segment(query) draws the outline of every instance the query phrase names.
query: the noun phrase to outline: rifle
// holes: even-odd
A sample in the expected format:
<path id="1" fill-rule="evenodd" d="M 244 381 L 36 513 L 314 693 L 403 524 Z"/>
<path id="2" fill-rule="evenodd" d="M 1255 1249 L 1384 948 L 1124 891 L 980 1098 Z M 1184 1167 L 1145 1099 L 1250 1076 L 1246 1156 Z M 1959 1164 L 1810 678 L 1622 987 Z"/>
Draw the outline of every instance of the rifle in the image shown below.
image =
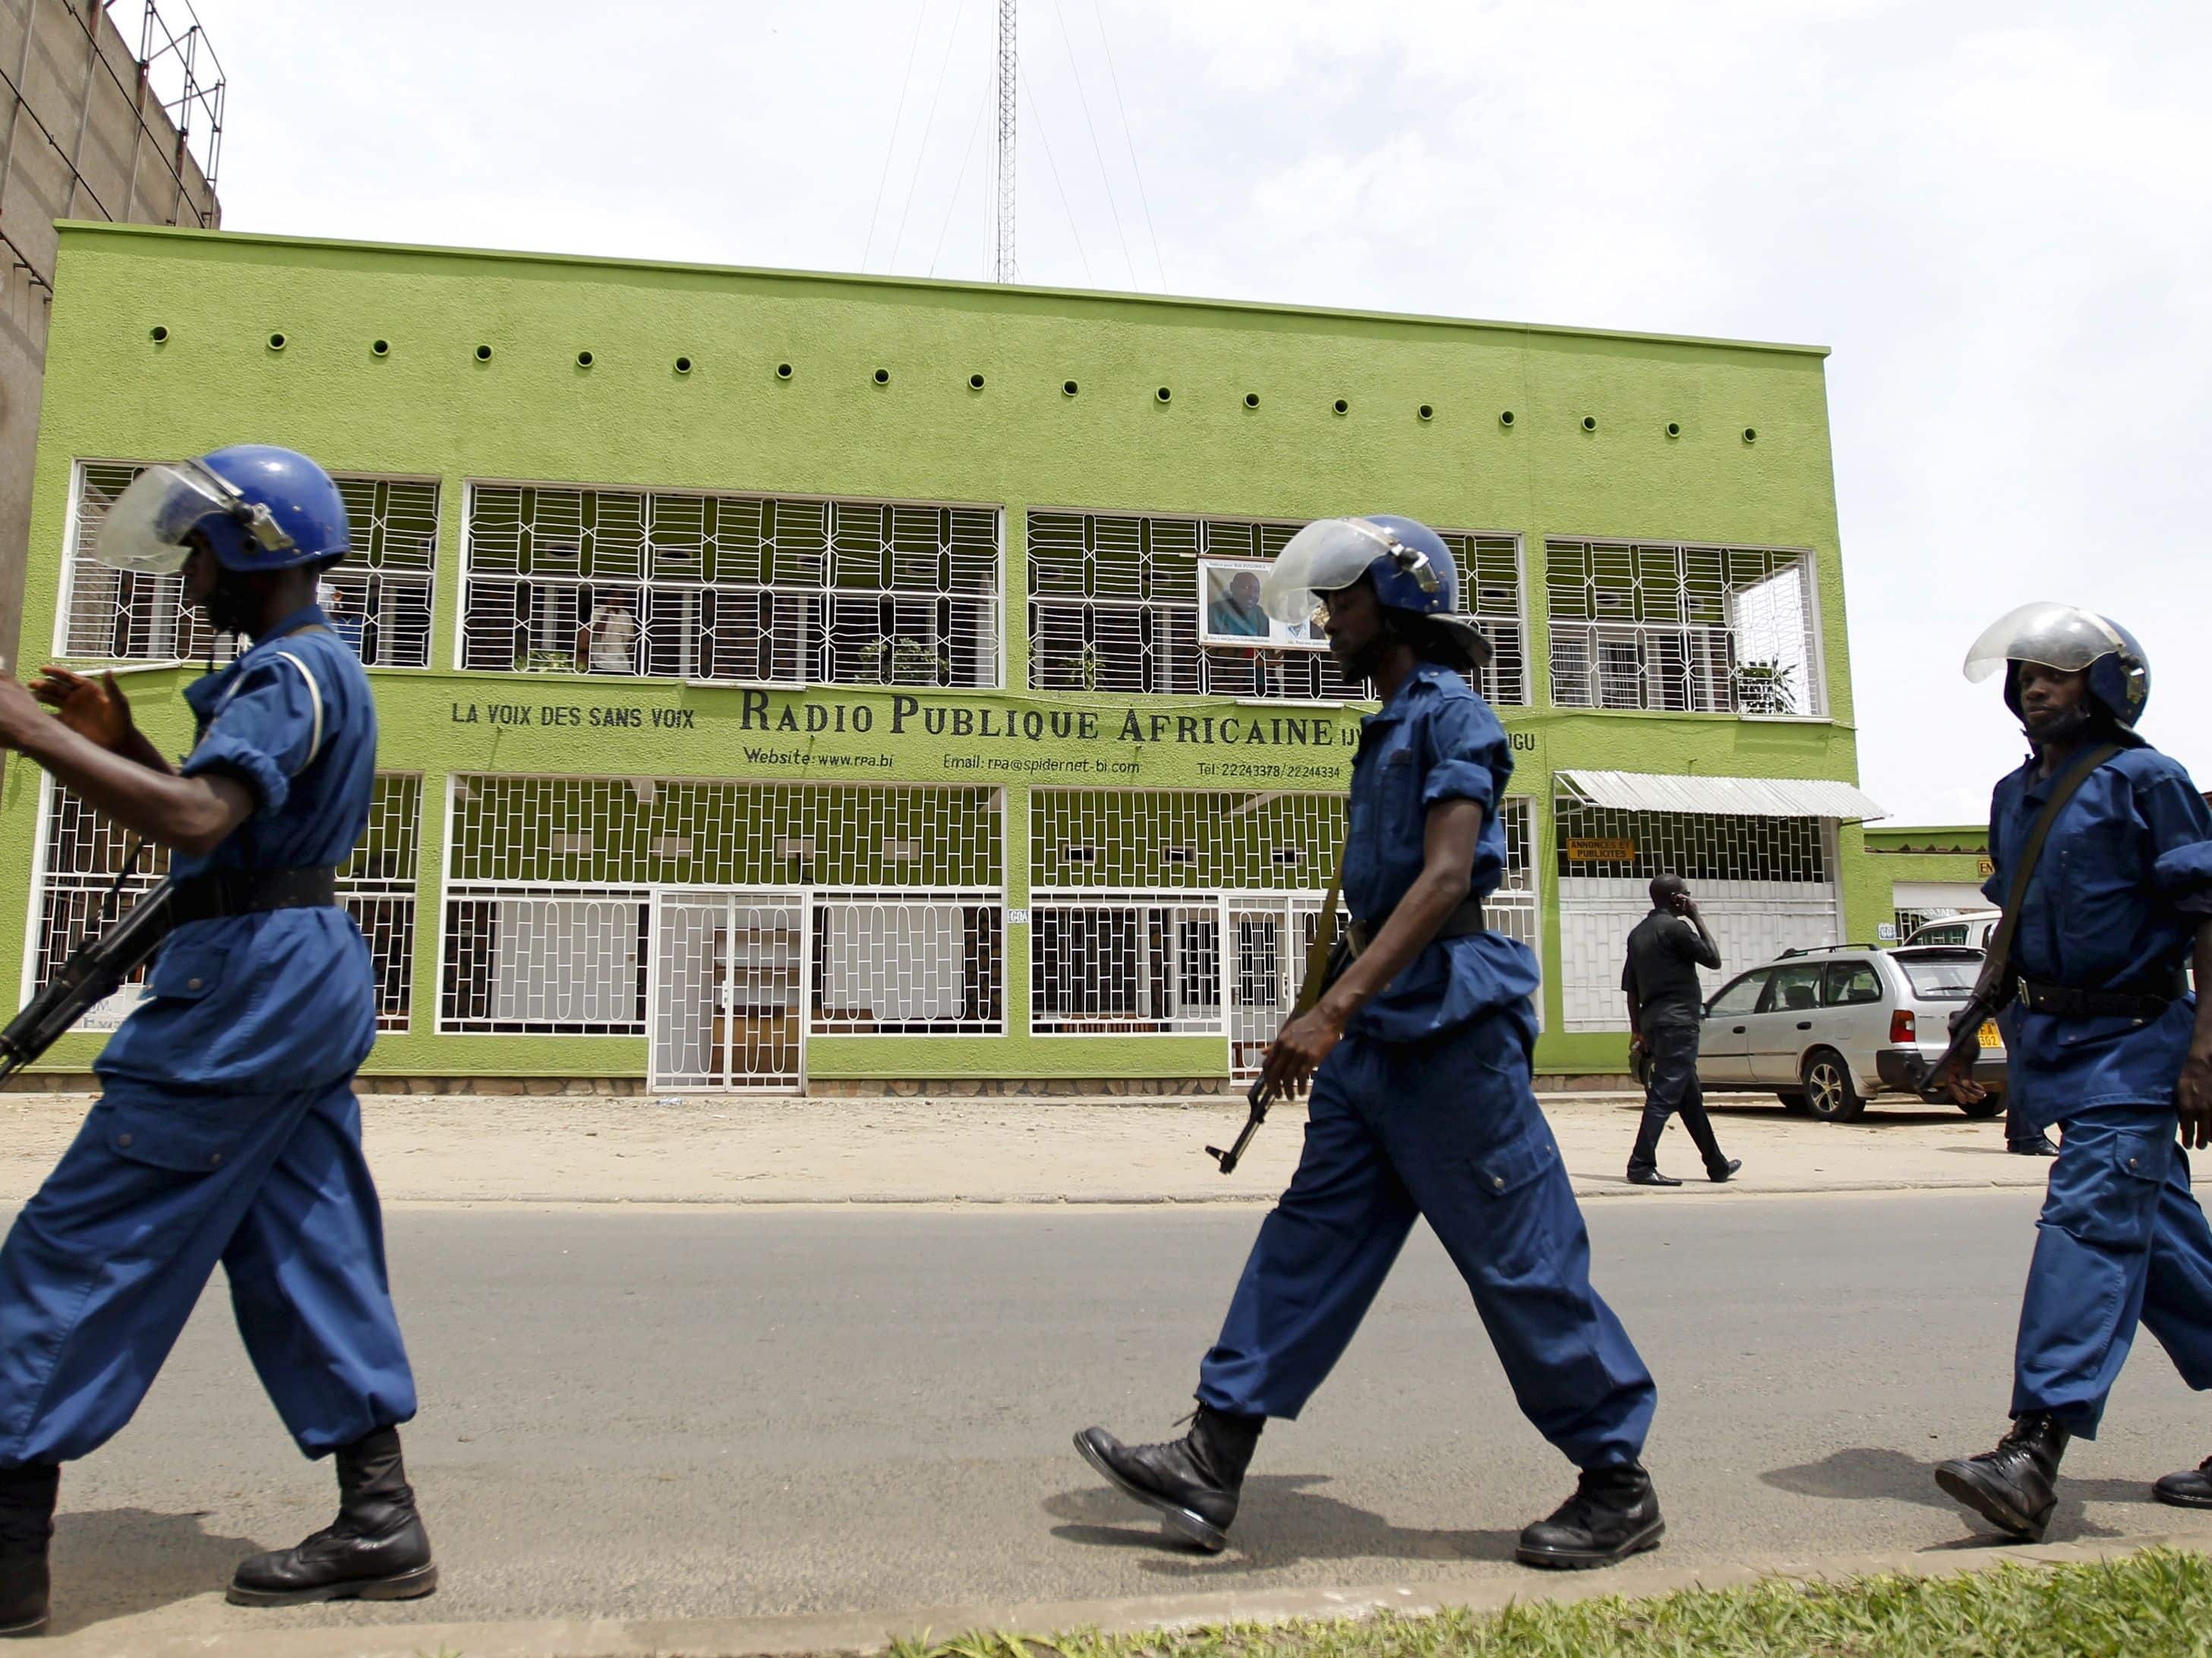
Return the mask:
<path id="1" fill-rule="evenodd" d="M 165 877 L 112 926 L 86 936 L 61 968 L 0 1033 L 0 1079 L 33 1063 L 93 1007 L 112 993 L 153 955 L 174 926 L 170 913 L 175 877 Z M 107 920 L 124 882 L 137 866 L 139 847 L 134 847 L 130 859 L 105 896 L 96 926 Z"/>
<path id="2" fill-rule="evenodd" d="M 1349 943 L 1339 935 L 1336 925 L 1343 859 L 1340 848 L 1336 874 L 1333 877 L 1317 923 L 1315 937 L 1308 950 L 1305 972 L 1296 1003 L 1285 1023 L 1311 1010 L 1350 960 Z M 1248 1090 L 1248 1117 L 1235 1141 L 1226 1151 L 1208 1145 L 1204 1150 L 1216 1159 L 1224 1177 L 1235 1170 L 1279 1094 L 1268 1089 L 1264 1074 Z"/>
<path id="3" fill-rule="evenodd" d="M 2002 916 L 1990 940 L 1984 971 L 1967 1002 L 1951 1017 L 1948 1048 L 1931 1066 L 1921 1061 L 1910 1084 L 1926 1102 L 1936 1102 L 1946 1097 L 1941 1078 L 1950 1066 L 1960 1066 L 1961 1075 L 1971 1078 L 1982 1027 L 2010 1003 L 2017 991 L 2017 980 L 2010 967 L 2009 952 L 2031 877 L 2058 815 L 2092 773 L 2120 751 L 2117 744 L 2101 744 L 2082 754 L 2057 780 L 2031 829 L 2008 886 Z"/>

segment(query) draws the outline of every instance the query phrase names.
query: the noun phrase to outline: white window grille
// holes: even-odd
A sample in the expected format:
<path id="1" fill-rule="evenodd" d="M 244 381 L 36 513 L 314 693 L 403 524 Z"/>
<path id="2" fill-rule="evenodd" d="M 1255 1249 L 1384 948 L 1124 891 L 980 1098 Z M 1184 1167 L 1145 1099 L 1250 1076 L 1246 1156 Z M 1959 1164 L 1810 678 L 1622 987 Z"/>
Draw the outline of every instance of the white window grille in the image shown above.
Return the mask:
<path id="1" fill-rule="evenodd" d="M 1814 716 L 1825 711 L 1814 635 L 1812 555 L 1801 550 L 1554 539 L 1546 544 L 1553 701 L 1564 707 Z"/>
<path id="2" fill-rule="evenodd" d="M 404 1030 L 410 1021 L 421 780 L 400 774 L 377 775 L 368 829 L 353 857 L 338 872 L 339 900 L 354 916 L 369 944 L 380 1030 Z M 42 986 L 76 949 L 99 929 L 101 903 L 127 861 L 131 835 L 98 814 L 65 787 L 48 782 L 44 859 L 38 887 L 40 921 L 33 962 L 33 987 Z M 149 843 L 120 890 L 114 914 L 120 915 L 167 872 L 168 854 Z M 112 1029 L 139 999 L 143 969 L 82 1023 L 85 1029 Z"/>
<path id="3" fill-rule="evenodd" d="M 999 513 L 994 508 L 477 483 L 470 489 L 462 665 L 481 670 L 816 683 L 989 687 L 999 683 Z"/>
<path id="4" fill-rule="evenodd" d="M 1200 558 L 1271 558 L 1296 534 L 1299 523 L 1109 514 L 1070 511 L 1031 511 L 1026 519 L 1030 619 L 1030 684 L 1036 689 L 1190 695 L 1208 694 L 1291 700 L 1358 700 L 1370 695 L 1368 686 L 1346 678 L 1325 652 L 1200 645 L 1199 565 Z M 1443 531 L 1462 571 L 1462 604 L 1492 645 L 1494 655 L 1476 688 L 1494 704 L 1519 706 L 1528 701 L 1519 540 L 1512 535 Z"/>
<path id="5" fill-rule="evenodd" d="M 656 1070 L 674 1085 L 730 1086 L 732 1076 L 785 1078 L 786 1047 L 752 971 L 769 972 L 806 1035 L 991 1034 L 1003 1031 L 1003 841 L 998 792 L 979 788 L 765 784 L 637 779 L 463 776 L 453 782 L 441 1027 L 452 1029 L 656 1035 Z M 732 903 L 753 918 L 733 924 L 725 913 Z"/>
<path id="6" fill-rule="evenodd" d="M 1555 802 L 1565 1028 L 1582 1031 L 1626 1029 L 1627 1016 L 1620 985 L 1628 932 L 1650 912 L 1649 883 L 1660 873 L 1677 873 L 1690 881 L 1723 962 L 1718 972 L 1699 969 L 1708 993 L 1725 981 L 1788 950 L 1822 947 L 1841 942 L 1840 894 L 1836 879 L 1833 824 L 1820 819 L 1650 813 L 1590 807 L 1563 794 Z"/>
<path id="7" fill-rule="evenodd" d="M 325 580 L 333 591 L 325 604 L 332 625 L 369 666 L 427 666 L 438 525 L 437 483 L 343 474 L 335 479 L 346 507 L 353 551 Z M 200 613 L 185 603 L 182 574 L 159 575 L 117 570 L 99 563 L 94 550 L 109 507 L 143 468 L 143 463 L 80 462 L 77 471 L 60 653 L 75 659 L 166 661 L 229 658 L 236 652 L 234 635 L 212 635 Z"/>

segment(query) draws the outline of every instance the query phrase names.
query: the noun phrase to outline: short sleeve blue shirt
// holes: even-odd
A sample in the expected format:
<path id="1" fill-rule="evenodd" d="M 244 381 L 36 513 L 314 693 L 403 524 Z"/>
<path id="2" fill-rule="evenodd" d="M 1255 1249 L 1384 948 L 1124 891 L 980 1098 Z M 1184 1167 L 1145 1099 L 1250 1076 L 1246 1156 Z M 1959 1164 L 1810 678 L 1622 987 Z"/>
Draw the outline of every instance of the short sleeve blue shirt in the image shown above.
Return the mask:
<path id="1" fill-rule="evenodd" d="M 2028 979 L 2074 988 L 2164 992 L 2188 957 L 2197 926 L 2212 911 L 2212 812 L 2180 763 L 2146 745 L 2125 749 L 2088 776 L 2055 823 L 2025 893 L 2012 950 L 2014 967 Z M 2076 1110 L 2114 1104 L 2171 1104 L 2194 1025 L 2194 1001 L 2185 997 L 2148 1023 L 2121 1017 L 2081 1018 L 2028 1012 L 2015 1004 L 2003 1015 L 2010 1084 L 2039 1127 L 2058 1121 Z M 2004 903 L 2012 878 L 2011 859 L 2026 842 L 2051 787 L 2033 759 L 1998 783 L 1993 798 L 1990 844 L 1994 872 L 1984 890 L 1993 902 Z"/>
<path id="2" fill-rule="evenodd" d="M 278 1093 L 331 1084 L 356 1070 L 374 1039 L 375 1005 L 368 950 L 354 920 L 339 907 L 285 909 L 192 922 L 177 929 L 155 960 L 145 999 L 117 1031 L 95 1065 L 108 1094 L 193 1092 Z M 367 824 L 374 786 L 377 726 L 368 681 L 358 659 L 313 606 L 286 620 L 226 667 L 189 685 L 185 694 L 200 724 L 198 740 L 179 769 L 187 776 L 221 773 L 242 783 L 254 797 L 254 813 L 208 855 L 173 857 L 173 873 L 339 867 L 349 860 Z"/>
<path id="3" fill-rule="evenodd" d="M 1341 891 L 1346 909 L 1354 919 L 1377 923 L 1404 897 L 1424 866 L 1427 813 L 1445 800 L 1471 799 L 1485 810 L 1471 872 L 1472 895 L 1486 897 L 1501 884 L 1506 861 L 1505 836 L 1496 810 L 1513 771 L 1510 742 L 1490 706 L 1454 671 L 1426 663 L 1417 669 L 1382 709 L 1364 720 L 1353 772 Z M 1535 957 L 1528 946 L 1494 931 L 1432 942 L 1353 1019 L 1352 1030 L 1386 1041 L 1415 1040 L 1449 1032 L 1502 1006 L 1527 1011 L 1540 979 Z"/>

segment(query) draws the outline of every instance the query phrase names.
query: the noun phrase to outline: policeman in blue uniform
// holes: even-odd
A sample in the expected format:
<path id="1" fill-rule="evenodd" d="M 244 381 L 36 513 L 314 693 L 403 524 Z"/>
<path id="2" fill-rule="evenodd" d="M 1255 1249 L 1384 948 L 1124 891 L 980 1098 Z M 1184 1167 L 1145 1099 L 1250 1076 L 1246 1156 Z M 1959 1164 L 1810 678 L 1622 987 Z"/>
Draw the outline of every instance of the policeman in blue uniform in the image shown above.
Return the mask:
<path id="1" fill-rule="evenodd" d="M 2025 605 L 1994 624 L 1967 657 L 1970 680 L 2005 671 L 2005 697 L 2033 747 L 2027 763 L 1997 784 L 1991 809 L 1990 898 L 2006 902 L 2024 844 L 2058 780 L 2104 744 L 2116 747 L 2059 811 L 2023 897 L 2012 954 L 2017 993 L 2002 1017 L 2012 1089 L 2030 1129 L 2063 1128 L 2041 1214 L 2017 1336 L 2010 1430 L 1994 1451 L 1941 1464 L 1938 1485 L 2012 1538 L 2039 1541 L 2055 1505 L 2057 1468 L 2069 1437 L 2093 1438 L 2139 1321 L 2160 1339 L 2191 1388 L 2212 1388 L 2212 1232 L 2191 1187 L 2187 1148 L 2212 1146 L 2212 1012 L 2190 992 L 2183 970 L 2192 957 L 2200 988 L 2212 974 L 2212 813 L 2182 765 L 2150 747 L 2136 730 L 2150 691 L 2149 665 L 2134 635 L 2104 616 L 2069 605 Z M 2212 1460 L 2203 1467 L 2159 1479 L 2154 1496 L 2178 1506 L 2212 1508 Z M 1984 1096 L 1969 1077 L 1952 1076 L 1953 1096 L 1967 1104 Z"/>
<path id="2" fill-rule="evenodd" d="M 1079 1451 L 1123 1492 L 1161 1514 L 1170 1532 L 1212 1552 L 1224 1547 L 1247 1467 L 1267 1417 L 1295 1418 L 1348 1345 L 1418 1218 L 1426 1218 L 1465 1278 L 1524 1414 L 1583 1472 L 1574 1496 L 1520 1536 L 1520 1560 L 1547 1568 L 1603 1566 L 1657 1544 L 1664 1527 L 1640 1455 L 1656 1398 L 1653 1381 L 1618 1320 L 1590 1285 L 1585 1226 L 1530 1080 L 1538 967 L 1528 948 L 1484 926 L 1481 899 L 1500 884 L 1507 848 L 1496 811 L 1513 767 L 1506 732 L 1467 679 L 1490 653 L 1474 625 L 1455 615 L 1459 579 L 1442 538 L 1411 519 L 1378 515 L 1310 524 L 1270 567 L 1262 600 L 1279 620 L 1321 620 L 1336 659 L 1354 679 L 1372 679 L 1383 706 L 1364 720 L 1354 768 L 1341 884 L 1356 957 L 1311 1011 L 1286 1023 L 1265 1059 L 1264 1081 L 1311 1092 L 1304 1152 L 1291 1186 L 1262 1226 L 1216 1344 L 1202 1362 L 1191 1430 L 1182 1440 L 1130 1447 L 1096 1426 L 1076 1436 Z"/>
<path id="3" fill-rule="evenodd" d="M 143 471 L 111 508 L 98 544 L 102 561 L 130 570 L 177 571 L 213 629 L 249 635 L 252 647 L 185 691 L 199 728 L 191 755 L 173 768 L 137 729 L 115 684 L 49 669 L 35 692 L 0 677 L 0 743 L 29 757 L 112 821 L 171 850 L 178 925 L 153 963 L 145 997 L 98 1060 L 104 1090 L 70 1147 L 0 1246 L 0 1632 L 28 1633 L 46 1622 L 48 1548 L 61 1464 L 88 1455 L 131 1419 L 218 1261 L 224 1266 L 241 1336 L 276 1409 L 306 1455 L 335 1457 L 341 1497 L 337 1521 L 296 1546 L 245 1560 L 228 1591 L 236 1604 L 275 1605 L 353 1596 L 399 1600 L 430 1593 L 437 1580 L 395 1431 L 416 1412 L 416 1390 L 387 1285 L 379 1203 L 364 1157 L 352 1080 L 375 1032 L 371 962 L 358 927 L 335 900 L 334 878 L 367 826 L 375 762 L 376 721 L 366 673 L 314 603 L 317 576 L 349 550 L 346 511 L 329 476 L 307 457 L 280 448 L 246 445 Z"/>

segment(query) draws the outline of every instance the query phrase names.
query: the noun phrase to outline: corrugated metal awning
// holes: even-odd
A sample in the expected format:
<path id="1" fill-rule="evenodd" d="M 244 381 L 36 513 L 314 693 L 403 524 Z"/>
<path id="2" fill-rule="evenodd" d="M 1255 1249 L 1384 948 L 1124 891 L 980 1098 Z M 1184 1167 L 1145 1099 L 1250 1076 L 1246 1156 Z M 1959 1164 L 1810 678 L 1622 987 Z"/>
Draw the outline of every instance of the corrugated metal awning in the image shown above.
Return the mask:
<path id="1" fill-rule="evenodd" d="M 1850 821 L 1870 821 L 1888 816 L 1884 807 L 1850 785 L 1826 780 L 1765 779 L 1565 769 L 1555 775 L 1581 800 L 1589 805 L 1630 811 L 1725 816 L 1834 818 Z"/>

